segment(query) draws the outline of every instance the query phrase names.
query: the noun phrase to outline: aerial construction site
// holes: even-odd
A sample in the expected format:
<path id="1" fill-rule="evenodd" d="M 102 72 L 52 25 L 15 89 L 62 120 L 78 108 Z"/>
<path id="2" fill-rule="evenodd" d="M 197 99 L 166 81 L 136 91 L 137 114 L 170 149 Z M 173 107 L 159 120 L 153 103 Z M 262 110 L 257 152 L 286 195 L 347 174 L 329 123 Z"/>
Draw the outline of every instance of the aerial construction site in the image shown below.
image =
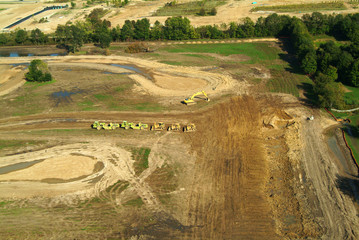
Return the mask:
<path id="1" fill-rule="evenodd" d="M 226 40 L 145 42 L 148 51 L 134 54 L 125 51 L 131 43 L 125 42 L 112 44 L 105 55 L 91 44 L 84 44 L 80 52 L 63 56 L 51 56 L 48 52 L 59 51 L 55 46 L 33 46 L 1 47 L 0 51 L 45 53 L 34 56 L 0 57 L 0 238 L 7 239 L 337 239 L 359 239 L 358 199 L 358 169 L 341 131 L 346 121 L 337 121 L 326 111 L 309 102 L 306 87 L 311 79 L 295 69 L 294 53 L 288 52 L 287 41 L 274 38 Z M 26 81 L 25 75 L 29 70 L 29 63 L 37 58 L 47 64 L 54 80 L 40 83 Z M 145 2 L 134 1 L 120 11 L 125 16 L 132 16 L 135 7 L 152 10 L 162 1 L 154 1 L 152 7 Z M 110 17 L 115 24 L 122 21 L 119 14 Z M 244 1 L 228 1 L 239 8 Z M 194 21 L 207 23 L 205 17 L 199 17 Z M 35 3 L 37 12 L 46 5 Z M 225 8 L 220 7 L 218 12 L 223 18 Z M 281 91 L 273 90 L 276 83 L 281 85 Z M 76 15 L 76 8 L 65 17 Z M 49 31 L 53 28 L 54 20 L 48 24 Z"/>

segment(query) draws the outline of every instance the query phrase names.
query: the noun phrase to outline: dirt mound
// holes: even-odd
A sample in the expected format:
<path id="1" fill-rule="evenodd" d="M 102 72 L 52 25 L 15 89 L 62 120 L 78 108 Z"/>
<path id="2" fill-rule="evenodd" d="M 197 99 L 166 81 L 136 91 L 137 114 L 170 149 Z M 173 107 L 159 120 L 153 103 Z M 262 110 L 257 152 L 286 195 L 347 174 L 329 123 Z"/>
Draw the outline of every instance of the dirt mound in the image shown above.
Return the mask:
<path id="1" fill-rule="evenodd" d="M 283 110 L 276 108 L 269 108 L 264 111 L 263 120 L 263 126 L 264 126 L 268 128 L 281 128 L 286 127 L 293 124 L 294 122 L 293 117 L 292 117 L 287 113 Z"/>

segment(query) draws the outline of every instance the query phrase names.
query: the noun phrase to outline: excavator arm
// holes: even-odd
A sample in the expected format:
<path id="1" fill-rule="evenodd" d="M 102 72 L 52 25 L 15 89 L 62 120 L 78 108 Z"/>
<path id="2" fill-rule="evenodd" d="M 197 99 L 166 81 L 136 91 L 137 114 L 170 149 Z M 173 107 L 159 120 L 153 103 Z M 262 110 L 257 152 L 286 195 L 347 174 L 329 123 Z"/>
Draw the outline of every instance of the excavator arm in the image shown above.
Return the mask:
<path id="1" fill-rule="evenodd" d="M 183 102 L 187 105 L 191 105 L 197 103 L 193 100 L 196 96 L 201 95 L 203 94 L 206 98 L 205 99 L 206 101 L 210 101 L 210 100 L 207 95 L 204 91 L 200 91 L 202 92 L 198 92 L 194 94 L 189 98 L 186 98 Z"/>

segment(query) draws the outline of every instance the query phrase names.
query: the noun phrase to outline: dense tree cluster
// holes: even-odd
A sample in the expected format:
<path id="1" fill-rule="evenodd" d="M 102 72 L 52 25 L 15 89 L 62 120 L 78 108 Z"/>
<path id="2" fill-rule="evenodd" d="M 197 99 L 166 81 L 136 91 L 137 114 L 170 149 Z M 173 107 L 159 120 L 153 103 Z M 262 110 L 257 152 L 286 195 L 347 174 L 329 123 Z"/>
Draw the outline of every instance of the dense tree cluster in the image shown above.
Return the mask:
<path id="1" fill-rule="evenodd" d="M 29 67 L 29 72 L 25 74 L 26 80 L 30 82 L 42 82 L 51 81 L 52 79 L 52 77 L 48 69 L 47 63 L 41 60 L 35 59 L 36 60 L 32 60 Z"/>
<path id="2" fill-rule="evenodd" d="M 357 87 L 359 87 L 359 18 L 359 14 L 350 14 L 345 16 L 341 15 L 324 15 L 320 13 L 313 13 L 312 15 L 307 14 L 302 17 L 303 22 L 307 27 L 309 33 L 313 35 L 324 34 L 332 35 L 333 36 L 340 40 L 349 40 L 350 43 L 340 46 L 336 45 L 332 40 L 320 45 L 315 51 L 313 47 L 307 48 L 308 52 L 306 56 L 298 56 L 301 61 L 303 70 L 307 73 L 316 76 L 320 73 L 327 73 L 331 69 L 335 68 L 337 72 L 337 80 L 343 83 Z M 311 38 L 310 35 L 306 34 L 308 42 Z"/>

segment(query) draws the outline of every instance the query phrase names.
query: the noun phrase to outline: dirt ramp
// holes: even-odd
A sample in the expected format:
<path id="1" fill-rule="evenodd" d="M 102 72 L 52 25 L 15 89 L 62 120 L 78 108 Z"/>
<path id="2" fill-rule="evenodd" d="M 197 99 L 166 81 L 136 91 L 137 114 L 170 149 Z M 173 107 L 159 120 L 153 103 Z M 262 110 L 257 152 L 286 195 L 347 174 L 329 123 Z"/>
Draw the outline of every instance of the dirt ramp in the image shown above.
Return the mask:
<path id="1" fill-rule="evenodd" d="M 195 164 L 196 168 L 192 189 L 189 198 L 189 206 L 187 224 L 193 226 L 192 232 L 187 235 L 187 239 L 276 239 L 275 225 L 271 215 L 271 211 L 264 192 L 264 185 L 268 176 L 268 168 L 263 152 L 263 144 L 260 136 L 261 120 L 259 103 L 254 98 L 246 96 L 234 98 L 227 102 L 216 106 L 202 115 L 197 121 L 198 130 L 195 134 L 187 135 L 187 141 L 191 142 L 193 150 L 197 152 L 198 156 Z"/>

